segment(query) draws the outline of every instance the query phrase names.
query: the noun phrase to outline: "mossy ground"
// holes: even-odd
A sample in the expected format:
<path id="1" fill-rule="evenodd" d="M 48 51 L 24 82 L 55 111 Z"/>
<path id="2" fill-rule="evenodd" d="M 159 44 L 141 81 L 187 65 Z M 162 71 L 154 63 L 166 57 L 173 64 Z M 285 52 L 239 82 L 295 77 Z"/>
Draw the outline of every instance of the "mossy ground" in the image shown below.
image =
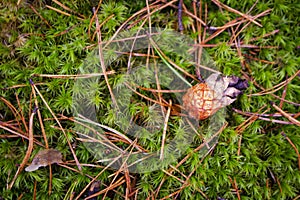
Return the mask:
<path id="1" fill-rule="evenodd" d="M 205 43 L 205 49 L 215 62 L 216 67 L 226 74 L 248 78 L 250 86 L 240 98 L 229 107 L 228 126 L 222 131 L 215 149 L 202 160 L 192 151 L 202 143 L 198 138 L 180 160 L 190 153 L 190 157 L 171 174 L 165 173 L 172 168 L 147 173 L 133 174 L 127 178 L 136 183 L 132 189 L 138 199 L 207 199 L 298 199 L 300 194 L 300 169 L 298 164 L 300 143 L 299 123 L 293 123 L 281 114 L 278 118 L 273 114 L 278 112 L 270 102 L 280 107 L 284 112 L 299 116 L 300 91 L 299 70 L 299 28 L 300 4 L 293 1 L 269 0 L 222 1 L 227 7 L 223 7 L 215 0 L 198 2 L 186 0 L 182 20 L 184 28 L 183 33 L 197 39 L 199 34 L 196 30 L 200 27 L 193 16 L 194 8 L 202 12 L 198 17 L 207 23 L 207 27 L 201 26 L 201 35 L 206 27 L 206 39 L 217 32 L 211 27 L 220 27 L 231 21 L 244 22 L 227 29 Z M 92 7 L 98 5 L 98 1 L 59 1 L 64 5 L 69 7 L 68 16 L 53 9 L 65 10 L 56 1 L 21 1 L 19 6 L 16 1 L 3 0 L 0 4 L 0 72 L 0 126 L 0 197 L 7 199 L 70 199 L 77 196 L 93 178 L 102 170 L 94 157 L 77 138 L 77 134 L 71 131 L 75 123 L 59 118 L 69 140 L 75 146 L 74 151 L 80 163 L 94 164 L 100 167 L 84 166 L 80 173 L 73 161 L 69 166 L 76 170 L 52 164 L 52 177 L 50 177 L 49 166 L 30 173 L 23 171 L 19 174 L 11 189 L 8 187 L 25 155 L 28 147 L 28 140 L 20 137 L 20 135 L 28 136 L 29 117 L 34 107 L 34 98 L 29 79 L 32 79 L 50 107 L 56 115 L 72 116 L 72 100 L 74 79 L 38 77 L 33 74 L 76 75 L 92 47 L 97 44 L 97 38 L 94 34 L 96 27 L 92 17 Z M 116 32 L 121 25 L 135 13 L 141 11 L 140 15 L 130 20 L 125 28 L 132 29 L 142 25 L 139 19 L 147 14 L 146 1 L 103 1 L 98 12 L 99 23 L 104 22 L 101 28 L 102 39 L 107 40 Z M 36 115 L 34 119 L 34 131 L 35 139 L 45 145 L 41 131 L 45 130 L 49 147 L 58 149 L 66 162 L 74 159 L 65 136 L 62 132 L 38 94 L 37 96 L 44 127 L 42 128 Z M 151 26 L 178 30 L 177 1 L 163 9 L 151 14 Z M 104 79 L 96 86 L 103 97 L 92 101 L 100 108 L 99 121 L 109 126 L 114 126 L 114 118 L 106 109 L 110 107 L 111 99 Z M 100 190 L 104 189 L 113 182 L 115 170 L 107 169 L 96 179 L 100 180 Z M 125 182 L 106 195 L 106 199 L 124 199 L 128 186 Z M 147 118 L 150 105 L 143 103 L 133 104 L 133 112 Z M 270 9 L 266 14 L 255 19 L 261 26 L 248 21 L 229 7 L 244 14 L 250 10 L 249 15 L 255 16 Z M 235 112 L 232 108 L 251 113 L 267 114 L 256 118 Z M 186 71 L 195 75 L 195 68 L 175 60 Z M 123 78 L 119 75 L 109 77 L 109 83 L 113 85 Z M 146 149 L 155 149 L 157 144 L 140 141 Z M 126 73 L 127 65 L 121 62 L 115 69 Z M 30 159 L 43 147 L 35 143 Z M 169 124 L 171 132 L 175 134 L 180 131 L 178 126 Z M 165 1 L 152 1 L 148 4 L 159 5 L 167 5 Z M 241 29 L 239 36 L 231 42 L 241 46 L 228 45 L 230 41 Z M 120 173 L 117 178 L 125 181 L 124 174 Z M 264 94 L 258 93 L 265 89 L 270 89 Z M 49 185 L 52 185 L 52 193 L 48 193 Z M 186 9 L 193 15 L 187 15 Z M 184 185 L 179 179 L 187 182 Z M 104 198 L 102 193 L 98 199 Z M 149 20 L 144 26 L 149 26 Z M 283 87 L 277 87 L 281 82 Z M 81 198 L 87 195 L 86 191 Z M 299 76 L 293 77 L 297 72 Z M 173 122 L 178 122 L 174 117 Z"/>

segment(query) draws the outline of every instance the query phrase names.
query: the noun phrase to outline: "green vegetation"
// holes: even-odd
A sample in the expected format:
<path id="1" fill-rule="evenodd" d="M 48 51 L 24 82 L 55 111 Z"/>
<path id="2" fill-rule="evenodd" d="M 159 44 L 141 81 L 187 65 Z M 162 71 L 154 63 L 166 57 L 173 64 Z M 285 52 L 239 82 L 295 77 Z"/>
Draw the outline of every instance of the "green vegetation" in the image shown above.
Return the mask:
<path id="1" fill-rule="evenodd" d="M 275 0 L 256 1 L 252 0 L 239 1 L 223 0 L 223 5 L 216 0 L 212 1 L 203 0 L 199 4 L 191 0 L 184 1 L 182 21 L 184 29 L 183 34 L 192 38 L 199 44 L 198 36 L 204 38 L 204 48 L 206 52 L 201 59 L 205 61 L 207 54 L 214 62 L 216 68 L 226 75 L 234 75 L 245 78 L 249 81 L 249 88 L 231 105 L 227 107 L 225 119 L 221 112 L 199 124 L 198 134 L 193 134 L 192 130 L 187 129 L 183 119 L 175 110 L 171 110 L 166 134 L 167 142 L 174 138 L 180 139 L 183 143 L 176 143 L 177 151 L 166 145 L 167 150 L 163 152 L 167 161 L 161 163 L 163 170 L 140 173 L 117 172 L 116 167 L 122 164 L 117 164 L 110 168 L 105 168 L 110 162 L 101 163 L 83 142 L 85 138 L 78 135 L 76 131 L 89 132 L 97 126 L 87 123 L 89 127 L 76 127 L 76 122 L 72 121 L 74 113 L 74 98 L 79 97 L 87 98 L 82 104 L 95 106 L 98 123 L 109 128 L 103 129 L 107 137 L 118 147 L 126 151 L 137 150 L 132 147 L 135 136 L 143 136 L 148 132 L 138 131 L 133 135 L 127 135 L 128 140 L 116 134 L 119 132 L 125 135 L 124 129 L 130 119 L 154 132 L 151 138 L 141 139 L 134 142 L 145 150 L 161 152 L 164 117 L 159 114 L 163 110 L 167 114 L 169 98 L 175 105 L 180 103 L 172 93 L 165 93 L 160 97 L 158 93 L 138 88 L 140 94 L 132 93 L 126 88 L 127 93 L 121 93 L 117 101 L 122 106 L 123 99 L 129 98 L 129 106 L 124 108 L 122 116 L 117 116 L 113 107 L 114 103 L 104 76 L 93 79 L 77 79 L 61 77 L 43 77 L 42 74 L 61 75 L 76 75 L 82 73 L 100 73 L 104 70 L 91 71 L 88 67 L 101 69 L 97 48 L 98 43 L 95 19 L 93 18 L 92 7 L 98 7 L 98 1 L 21 1 L 5 0 L 0 3 L 0 187 L 0 198 L 9 199 L 71 199 L 78 196 L 95 176 L 100 182 L 100 191 L 113 185 L 97 199 L 123 199 L 131 193 L 139 199 L 221 199 L 298 199 L 300 194 L 300 156 L 298 151 L 300 147 L 299 115 L 300 91 L 299 67 L 300 63 L 300 41 L 299 32 L 300 4 L 293 1 Z M 157 90 L 157 79 L 162 85 L 162 90 L 169 90 L 163 85 L 173 85 L 171 78 L 175 77 L 180 81 L 182 76 L 194 86 L 197 82 L 184 73 L 189 73 L 196 77 L 196 66 L 187 61 L 184 41 L 176 51 L 176 42 L 181 41 L 180 34 L 174 36 L 169 30 L 178 31 L 177 2 L 167 5 L 165 1 L 149 1 L 149 11 L 151 15 L 147 18 L 147 1 L 127 1 L 103 1 L 100 5 L 97 15 L 101 29 L 102 41 L 107 42 L 121 28 L 129 32 L 121 33 L 123 38 L 132 37 L 131 32 L 135 33 L 138 27 L 158 27 L 166 31 L 160 39 L 167 43 L 148 52 L 146 48 L 139 51 L 140 55 L 153 54 L 152 61 L 160 60 L 160 64 L 168 64 L 172 61 L 183 70 L 175 69 L 178 74 L 171 76 L 172 67 L 163 73 L 155 74 L 157 65 L 145 66 L 146 56 L 133 56 L 130 67 L 147 66 L 130 81 L 125 75 L 128 70 L 128 57 L 122 55 L 115 60 L 114 50 L 121 51 L 118 46 L 110 45 L 111 49 L 103 48 L 104 60 L 113 60 L 106 70 L 109 85 L 118 90 L 125 81 L 147 88 Z M 37 113 L 34 117 L 33 130 L 35 140 L 32 153 L 26 165 L 30 163 L 36 154 L 47 146 L 59 150 L 63 156 L 64 164 L 43 167 L 33 172 L 20 171 L 11 189 L 7 189 L 25 156 L 29 146 L 30 117 L 35 106 L 36 99 L 44 126 L 42 127 Z M 203 142 L 203 137 L 208 141 L 222 126 L 210 127 L 214 120 L 221 121 L 225 120 L 229 123 L 219 135 L 218 142 L 212 141 L 209 145 L 217 144 L 211 151 L 195 151 Z M 194 9 L 201 10 L 202 15 L 196 14 L 208 26 L 200 25 L 200 20 L 195 20 Z M 113 158 L 119 155 L 103 150 L 97 154 Z M 71 145 L 79 163 L 83 164 L 81 172 L 78 168 L 68 141 Z M 65 133 L 64 134 L 45 103 L 46 102 L 55 114 Z M 185 152 L 179 152 L 189 139 L 193 141 Z M 88 89 L 77 87 L 78 80 L 82 80 Z M 148 97 L 159 102 L 163 100 L 163 106 L 152 102 L 142 96 Z M 147 168 L 155 167 L 150 158 L 148 163 L 143 163 Z M 252 16 L 255 22 L 250 22 L 245 13 Z M 278 106 L 284 113 L 293 114 L 288 117 L 278 111 Z M 89 186 L 80 199 L 88 196 Z M 170 152 L 181 156 L 173 158 Z M 34 82 L 35 90 L 30 83 L 30 78 Z M 47 142 L 43 136 L 43 131 L 47 137 Z M 258 119 L 254 113 L 260 114 Z M 94 133 L 89 136 L 97 137 Z M 235 22 L 234 26 L 227 26 Z"/>

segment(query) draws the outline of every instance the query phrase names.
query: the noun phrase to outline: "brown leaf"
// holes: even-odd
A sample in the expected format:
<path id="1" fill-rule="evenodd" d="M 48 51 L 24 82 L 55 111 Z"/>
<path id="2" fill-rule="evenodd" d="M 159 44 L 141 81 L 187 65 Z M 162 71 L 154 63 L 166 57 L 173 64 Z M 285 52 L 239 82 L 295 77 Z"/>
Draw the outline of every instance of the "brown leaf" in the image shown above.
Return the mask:
<path id="1" fill-rule="evenodd" d="M 37 170 L 39 167 L 44 166 L 50 165 L 54 163 L 61 163 L 62 161 L 62 156 L 61 152 L 55 149 L 46 149 L 39 151 L 36 155 L 32 161 L 32 163 L 24 170 L 29 172 Z"/>

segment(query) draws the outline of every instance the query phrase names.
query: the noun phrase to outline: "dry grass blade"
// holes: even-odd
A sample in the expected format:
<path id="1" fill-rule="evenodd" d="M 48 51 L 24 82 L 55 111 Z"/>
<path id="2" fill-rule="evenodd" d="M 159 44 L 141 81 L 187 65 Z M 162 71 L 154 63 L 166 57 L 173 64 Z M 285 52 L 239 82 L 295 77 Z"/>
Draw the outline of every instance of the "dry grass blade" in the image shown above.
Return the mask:
<path id="1" fill-rule="evenodd" d="M 155 103 L 159 105 L 166 106 L 170 107 L 169 106 L 169 105 L 164 103 L 160 103 L 159 101 L 152 99 L 151 98 L 144 95 L 138 92 L 132 88 L 129 84 L 125 83 L 126 86 L 132 91 L 143 98 L 147 100 Z"/>
<path id="2" fill-rule="evenodd" d="M 0 88 L 2 90 L 6 90 L 18 88 L 23 87 L 28 87 L 28 84 L 16 84 L 18 85 L 14 85 L 9 87 L 4 88 Z M 38 83 L 35 85 L 45 85 L 48 83 Z"/>
<path id="3" fill-rule="evenodd" d="M 251 94 L 251 96 L 257 96 L 273 93 L 279 90 L 284 87 L 296 77 L 300 74 L 300 70 L 298 70 L 295 74 L 286 80 L 280 83 L 269 89 L 267 89 L 263 91 L 259 92 L 255 94 Z M 283 99 L 282 97 L 281 99 Z"/>
<path id="4" fill-rule="evenodd" d="M 257 115 L 260 111 L 266 107 L 267 106 L 264 106 L 260 108 L 257 112 L 252 114 L 250 117 L 251 118 L 249 118 L 238 126 L 235 130 L 238 134 L 240 134 L 250 125 L 255 121 L 256 121 L 258 117 Z M 264 113 L 268 111 L 267 109 Z"/>
<path id="5" fill-rule="evenodd" d="M 288 84 L 296 77 L 300 74 L 300 70 L 298 70 L 295 74 L 286 80 L 280 83 L 269 89 L 264 89 L 263 91 L 253 94 L 249 95 L 252 96 L 257 96 L 269 94 L 274 93 L 284 87 Z M 284 101 L 284 100 L 282 97 L 281 99 Z"/>
<path id="6" fill-rule="evenodd" d="M 77 140 L 83 141 L 87 142 L 87 141 L 91 142 L 95 142 L 103 144 L 103 145 L 108 147 L 109 149 L 113 149 L 115 151 L 123 152 L 123 150 L 114 144 L 109 140 L 102 134 L 101 134 L 94 129 L 83 123 L 79 121 L 75 120 L 72 118 L 70 118 L 63 116 L 64 119 L 67 119 L 71 121 L 80 125 L 81 126 L 90 130 L 94 133 L 101 138 L 103 139 L 101 140 L 99 140 L 82 133 L 76 132 L 78 135 L 82 135 L 84 138 L 77 138 Z M 84 122 L 88 122 L 90 121 L 86 121 Z M 62 129 L 60 128 L 59 128 L 60 130 Z M 55 128 L 57 127 L 52 127 Z M 88 139 L 83 139 L 86 138 Z"/>
<path id="7" fill-rule="evenodd" d="M 260 114 L 248 112 L 244 112 L 237 109 L 233 108 L 234 111 L 242 115 L 248 116 L 252 117 L 250 116 L 257 115 L 259 120 L 269 121 L 274 123 L 283 124 L 292 124 L 291 122 L 279 120 L 271 118 L 267 118 L 270 117 L 275 117 L 279 115 L 277 114 Z M 268 116 L 266 117 L 261 117 L 263 116 Z M 280 117 L 282 116 L 281 114 Z"/>
<path id="8" fill-rule="evenodd" d="M 134 85 L 131 83 L 133 86 L 145 91 L 148 91 L 158 93 L 180 93 L 188 91 L 186 90 L 166 90 L 158 89 L 146 88 L 138 85 Z"/>
<path id="9" fill-rule="evenodd" d="M 93 14 L 92 19 L 91 17 L 90 22 L 88 28 L 88 35 L 91 40 L 91 35 L 90 37 L 91 33 L 91 28 L 94 21 L 95 17 L 98 12 L 98 10 L 99 10 L 102 3 L 102 0 L 99 0 L 96 10 Z"/>
<path id="10" fill-rule="evenodd" d="M 183 184 L 185 183 L 185 181 L 181 179 L 176 176 L 165 170 L 162 170 L 163 172 L 169 176 L 173 177 L 174 178 Z M 176 170 L 177 170 L 177 169 L 176 168 Z"/>
<path id="11" fill-rule="evenodd" d="M 8 184 L 8 189 L 11 189 L 16 179 L 19 174 L 23 169 L 30 157 L 33 147 L 33 119 L 37 109 L 34 109 L 34 110 L 31 115 L 29 121 L 29 142 L 27 150 L 25 156 L 16 173 L 13 179 L 9 185 Z"/>
<path id="12" fill-rule="evenodd" d="M 268 37 L 275 34 L 279 32 L 279 30 L 275 30 L 271 32 L 263 35 L 263 36 L 256 37 L 249 40 L 248 42 L 252 42 L 263 38 Z M 242 41 L 241 40 L 241 44 L 244 44 L 246 42 Z"/>
<path id="13" fill-rule="evenodd" d="M 163 61 L 165 60 L 166 65 L 168 66 L 170 70 L 175 73 L 178 78 L 183 79 L 181 80 L 187 84 L 187 85 L 191 86 L 191 84 L 184 79 L 174 68 L 175 68 L 180 71 L 187 76 L 195 80 L 197 80 L 194 76 L 190 74 L 180 67 L 175 63 L 167 56 L 163 53 L 163 52 L 155 42 L 152 38 L 149 38 L 149 40 L 151 44 L 160 56 Z"/>
<path id="14" fill-rule="evenodd" d="M 266 89 L 257 83 L 254 78 L 251 77 L 250 79 L 249 75 L 242 71 L 241 72 L 245 78 L 249 81 L 250 81 L 257 87 L 264 91 L 266 90 Z M 298 103 L 292 102 L 284 99 L 272 93 L 270 94 L 277 99 L 281 100 L 285 102 L 296 106 L 300 106 L 300 104 Z M 252 95 L 251 93 L 250 95 L 246 95 L 249 97 L 253 96 Z"/>
<path id="15" fill-rule="evenodd" d="M 193 18 L 198 22 L 200 22 L 203 26 L 207 26 L 205 22 L 201 19 L 192 13 L 188 11 L 186 9 L 182 11 L 184 11 L 184 13 Z M 174 5 L 173 4 L 177 1 L 179 0 L 169 2 L 166 4 L 167 3 L 161 0 L 158 1 L 161 2 L 165 4 L 164 6 L 167 7 L 165 6 L 170 6 L 174 8 L 178 9 L 178 6 Z"/>
<path id="16" fill-rule="evenodd" d="M 116 15 L 113 14 L 111 15 L 104 20 L 99 26 L 99 29 L 106 23 Z M 97 29 L 93 34 L 91 39 L 93 42 L 97 33 Z"/>
<path id="17" fill-rule="evenodd" d="M 238 35 L 239 36 L 245 28 L 249 25 L 250 25 L 251 22 L 249 22 L 244 26 L 242 27 L 240 31 L 236 34 L 234 34 L 232 38 L 229 42 L 230 45 L 232 42 L 233 41 L 235 41 Z M 253 17 L 253 21 L 254 20 L 269 13 L 270 13 L 271 9 L 269 9 Z M 237 43 L 236 44 L 237 46 Z"/>
<path id="18" fill-rule="evenodd" d="M 217 144 L 216 142 L 205 154 L 201 159 L 196 165 L 187 177 L 180 189 L 177 192 L 173 193 L 173 194 L 181 192 L 182 190 L 190 185 L 189 183 L 189 179 L 190 179 L 197 169 L 201 164 L 206 157 L 208 155 L 214 150 Z M 197 190 L 204 196 L 207 200 L 207 196 L 200 190 Z"/>

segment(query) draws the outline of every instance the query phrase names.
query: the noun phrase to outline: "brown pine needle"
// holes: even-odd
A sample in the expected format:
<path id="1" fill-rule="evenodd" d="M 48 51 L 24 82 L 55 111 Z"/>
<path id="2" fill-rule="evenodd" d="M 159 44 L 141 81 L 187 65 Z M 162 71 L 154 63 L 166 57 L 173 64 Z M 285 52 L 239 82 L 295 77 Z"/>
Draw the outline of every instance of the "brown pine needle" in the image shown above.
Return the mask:
<path id="1" fill-rule="evenodd" d="M 1 128 L 9 132 L 14 134 L 18 137 L 19 137 L 29 140 L 29 137 L 22 133 L 22 134 L 11 129 L 6 126 L 3 125 L 6 124 L 0 121 L 0 128 Z M 37 142 L 34 138 L 34 143 L 35 143 L 43 147 L 44 147 L 44 145 L 38 141 Z M 11 136 L 9 137 L 13 137 L 15 136 Z"/>
<path id="2" fill-rule="evenodd" d="M 299 126 L 300 126 L 300 121 L 299 121 L 294 118 L 289 114 L 284 111 L 273 102 L 271 102 L 271 105 L 285 117 L 291 122 L 296 125 Z"/>
<path id="3" fill-rule="evenodd" d="M 8 184 L 8 189 L 11 189 L 17 177 L 21 172 L 29 159 L 32 151 L 33 149 L 33 120 L 35 113 L 36 115 L 36 110 L 35 108 L 31 115 L 29 121 L 29 137 L 28 141 L 29 141 L 28 147 L 24 158 L 17 171 L 13 179 L 9 185 Z"/>
<path id="4" fill-rule="evenodd" d="M 252 16 L 250 16 L 240 12 L 241 11 L 238 11 L 222 3 L 218 0 L 212 0 L 214 3 L 220 7 L 222 7 L 227 10 L 242 16 L 243 17 L 257 25 L 261 27 L 262 27 L 262 25 L 255 21 Z"/>
<path id="5" fill-rule="evenodd" d="M 41 93 L 40 93 L 39 89 L 35 86 L 33 82 L 31 80 L 31 84 L 34 88 L 44 103 L 47 108 L 50 112 L 61 129 L 66 139 L 73 156 L 79 170 L 82 171 L 81 165 L 80 164 L 75 153 L 71 143 L 69 139 L 60 122 L 52 110 L 49 106 L 48 104 Z"/>
<path id="6" fill-rule="evenodd" d="M 228 123 L 225 123 L 210 139 L 203 143 L 201 145 L 194 149 L 192 153 L 190 153 L 187 155 L 180 161 L 178 163 L 174 168 L 172 165 L 171 169 L 168 169 L 169 174 L 170 173 L 172 173 L 177 170 L 174 169 L 177 169 L 186 162 L 188 158 L 192 156 L 194 152 L 195 153 L 198 152 L 205 147 L 207 147 L 207 144 L 216 137 L 227 127 Z M 160 184 L 155 191 L 155 195 L 157 198 L 160 189 L 165 181 L 166 179 L 166 177 L 164 177 L 161 182 Z M 215 147 L 214 145 L 213 147 Z M 213 149 L 212 147 L 211 149 Z M 165 198 L 167 198 L 166 196 Z"/>
<path id="7" fill-rule="evenodd" d="M 106 193 L 106 192 L 115 188 L 121 185 L 126 182 L 122 176 L 121 178 L 117 180 L 114 184 L 96 193 L 84 199 L 85 200 L 91 199 L 91 198 L 99 196 L 101 194 Z"/>
<path id="8" fill-rule="evenodd" d="M 300 171 L 300 155 L 298 150 L 294 143 L 293 143 L 287 135 L 283 132 L 281 132 L 281 135 L 285 137 L 286 140 L 287 138 L 287 140 L 293 148 L 295 151 L 297 155 L 298 159 L 298 167 Z"/>
<path id="9" fill-rule="evenodd" d="M 130 178 L 129 173 L 127 162 L 128 159 L 132 154 L 134 147 L 135 142 L 136 144 L 137 138 L 130 146 L 126 148 L 125 152 L 130 149 L 129 153 L 125 156 L 124 155 L 125 159 L 122 160 L 122 164 L 119 168 L 116 173 L 110 175 L 109 177 L 113 175 L 114 175 L 114 177 L 110 184 L 111 185 L 107 187 L 110 188 L 114 185 L 114 182 L 120 173 L 123 172 L 125 175 L 125 181 L 127 186 L 126 190 L 128 189 L 127 193 L 126 191 L 125 199 L 126 199 L 131 191 L 131 186 L 130 182 L 131 182 Z M 104 199 L 108 191 L 107 189 L 103 198 Z"/>
<path id="10" fill-rule="evenodd" d="M 26 132 L 28 132 L 28 128 L 24 118 L 22 115 L 22 111 L 21 114 L 19 113 L 15 107 L 15 106 L 12 105 L 9 101 L 4 98 L 0 96 L 0 100 L 1 100 L 6 104 L 13 114 L 15 118 L 16 119 L 20 118 L 22 121 L 25 128 Z M 18 125 L 21 130 L 21 125 L 18 119 L 17 121 Z M 16 97 L 19 104 L 19 100 L 18 99 L 16 95 Z"/>
<path id="11" fill-rule="evenodd" d="M 288 84 L 296 77 L 300 74 L 300 70 L 298 70 L 295 74 L 286 80 L 276 85 L 271 88 L 268 89 L 264 89 L 263 91 L 253 94 L 249 95 L 252 96 L 258 96 L 274 93 L 284 87 Z M 282 98 L 284 102 L 284 100 L 282 97 L 281 100 Z"/>
<path id="12" fill-rule="evenodd" d="M 168 107 L 167 113 L 165 118 L 163 131 L 162 138 L 162 143 L 161 147 L 160 160 L 163 160 L 164 158 L 164 149 L 165 145 L 166 135 L 168 124 L 170 113 L 172 105 L 172 101 L 170 99 L 169 102 L 170 107 Z"/>
<path id="13" fill-rule="evenodd" d="M 59 13 L 67 16 L 71 16 L 72 15 L 68 13 L 60 10 L 51 6 L 47 5 L 46 6 L 46 7 Z M 77 19 L 82 20 L 84 20 L 84 18 L 78 17 L 77 18 Z"/>
<path id="14" fill-rule="evenodd" d="M 69 75 L 59 75 L 43 74 L 34 74 L 31 76 L 40 77 L 50 78 L 67 79 L 73 79 L 84 78 L 88 78 L 102 76 L 105 74 L 103 73 L 94 73 L 90 74 L 85 74 Z M 113 74 L 116 72 L 113 70 L 111 71 L 107 71 L 106 74 L 111 75 L 109 74 Z"/>
<path id="15" fill-rule="evenodd" d="M 103 173 L 114 163 L 122 157 L 122 155 L 120 155 L 117 157 L 102 170 L 96 175 L 97 176 L 93 178 L 80 193 L 75 199 L 76 200 L 78 200 L 83 194 L 90 186 L 94 181 L 98 179 L 99 176 Z M 96 196 L 100 195 L 96 193 L 97 194 L 93 194 Z M 103 194 L 106 190 L 103 192 L 102 192 Z M 125 181 L 124 179 L 123 184 Z M 120 178 L 123 179 L 123 178 L 124 177 Z M 92 197 L 94 196 L 89 196 Z"/>
<path id="16" fill-rule="evenodd" d="M 85 16 L 81 14 L 74 11 L 70 8 L 56 0 L 53 0 L 53 2 L 57 4 L 63 8 L 64 9 L 79 16 L 84 19 L 85 17 Z"/>
<path id="17" fill-rule="evenodd" d="M 232 179 L 229 175 L 228 177 L 231 183 L 234 188 L 234 189 L 236 192 L 238 200 L 240 200 L 241 199 L 238 188 L 235 177 L 232 181 Z"/>
<path id="18" fill-rule="evenodd" d="M 49 147 L 47 138 L 46 133 L 45 131 L 43 122 L 41 114 L 39 109 L 37 111 L 37 112 L 40 125 L 40 129 L 41 129 L 45 144 L 46 149 L 50 148 Z M 32 90 L 34 97 L 35 107 L 37 108 L 39 108 L 39 107 L 36 94 L 35 90 L 34 89 Z"/>
<path id="19" fill-rule="evenodd" d="M 105 81 L 109 90 L 109 92 L 111 96 L 112 101 L 116 108 L 118 108 L 118 105 L 114 95 L 111 87 L 108 80 L 108 77 L 106 72 L 106 68 L 103 55 L 102 43 L 102 39 L 100 27 L 98 19 L 97 14 L 95 14 L 95 7 L 93 7 L 93 11 L 95 18 L 96 25 L 96 29 L 98 41 L 98 46 L 99 58 L 102 70 L 102 72 L 104 75 Z"/>
<path id="20" fill-rule="evenodd" d="M 50 28 L 52 28 L 52 27 L 44 17 L 39 13 L 37 11 L 31 4 L 28 4 L 29 6 L 34 12 L 35 13 L 43 20 L 41 21 L 44 21 L 46 25 Z"/>

